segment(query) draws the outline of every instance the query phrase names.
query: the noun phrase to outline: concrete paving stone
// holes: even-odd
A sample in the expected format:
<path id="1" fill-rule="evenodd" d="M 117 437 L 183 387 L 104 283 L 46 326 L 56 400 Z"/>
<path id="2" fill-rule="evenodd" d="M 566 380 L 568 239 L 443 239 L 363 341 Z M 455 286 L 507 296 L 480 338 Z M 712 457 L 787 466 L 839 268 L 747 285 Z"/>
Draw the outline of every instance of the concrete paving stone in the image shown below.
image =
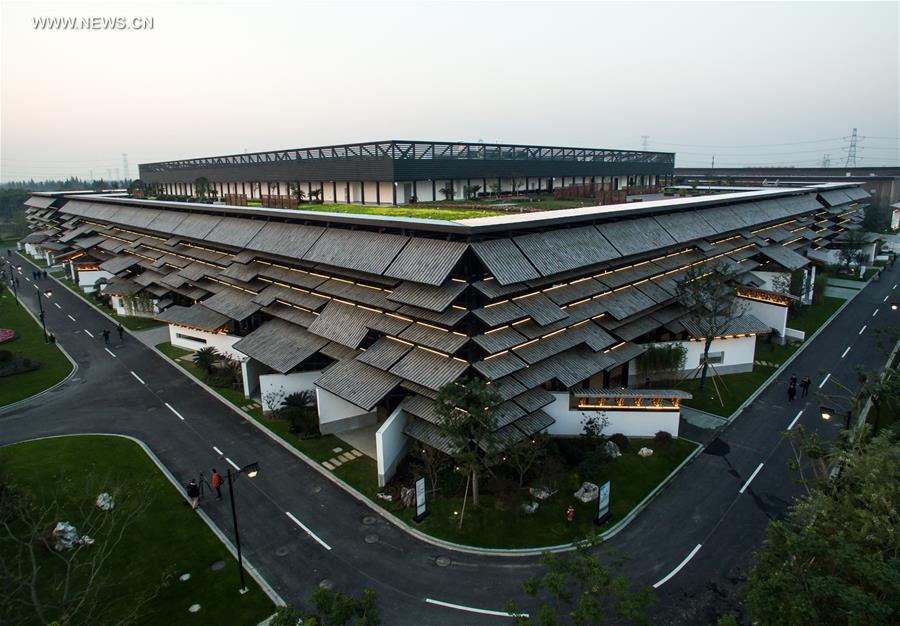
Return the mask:
<path id="1" fill-rule="evenodd" d="M 354 449 L 350 451 L 350 455 L 351 454 L 356 458 L 362 457 L 363 455 L 361 452 L 355 449 Z"/>
<path id="2" fill-rule="evenodd" d="M 329 461 L 334 467 L 338 467 L 343 464 L 343 461 L 342 461 L 335 457 L 335 458 L 330 459 Z"/>
<path id="3" fill-rule="evenodd" d="M 325 468 L 329 470 L 333 470 L 335 468 L 334 467 L 329 461 L 325 461 L 321 463 Z"/>
<path id="4" fill-rule="evenodd" d="M 355 457 L 354 457 L 348 453 L 341 453 L 337 458 L 343 462 L 345 463 L 354 460 Z"/>
<path id="5" fill-rule="evenodd" d="M 344 450 L 340 447 L 334 447 L 332 451 L 337 454 L 338 453 L 340 453 Z"/>

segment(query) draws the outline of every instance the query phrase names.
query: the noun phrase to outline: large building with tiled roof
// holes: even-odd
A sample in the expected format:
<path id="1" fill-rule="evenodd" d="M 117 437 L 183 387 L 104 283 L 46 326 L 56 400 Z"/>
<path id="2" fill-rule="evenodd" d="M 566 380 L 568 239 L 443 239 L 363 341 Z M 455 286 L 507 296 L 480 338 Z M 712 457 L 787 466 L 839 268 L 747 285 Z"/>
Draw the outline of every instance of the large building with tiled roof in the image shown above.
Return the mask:
<path id="1" fill-rule="evenodd" d="M 263 402 L 303 389 L 315 390 L 322 432 L 369 429 L 376 442 L 380 480 L 388 478 L 411 438 L 450 452 L 432 402 L 441 386 L 474 375 L 492 383 L 501 397 L 495 441 L 507 446 L 543 430 L 560 435 L 578 435 L 586 412 L 604 411 L 614 432 L 647 437 L 662 429 L 678 436 L 681 391 L 648 389 L 634 364 L 648 345 L 678 343 L 688 347 L 688 370 L 698 367 L 704 332 L 677 300 L 677 285 L 691 267 L 707 264 L 728 267 L 747 311 L 713 341 L 712 353 L 720 373 L 752 370 L 757 334 L 790 334 L 786 317 L 791 298 L 809 299 L 815 274 L 809 257 L 859 220 L 867 195 L 855 185 L 829 185 L 763 190 L 451 221 L 136 199 L 117 195 L 34 195 L 28 200 L 29 246 L 76 275 L 105 276 L 106 292 L 119 312 L 152 316 L 169 324 L 172 344 L 191 349 L 211 346 L 242 364 L 244 393 Z M 777 275 L 800 277 L 798 295 L 780 294 L 774 283 Z M 39 248 L 46 241 L 56 245 L 52 252 Z"/>

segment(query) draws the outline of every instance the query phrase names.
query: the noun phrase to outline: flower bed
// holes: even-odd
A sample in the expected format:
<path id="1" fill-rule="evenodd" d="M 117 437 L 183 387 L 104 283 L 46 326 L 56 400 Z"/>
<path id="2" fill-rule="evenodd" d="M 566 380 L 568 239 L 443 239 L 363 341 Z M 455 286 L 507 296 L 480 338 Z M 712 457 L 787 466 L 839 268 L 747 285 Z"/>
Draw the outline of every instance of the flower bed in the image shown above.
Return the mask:
<path id="1" fill-rule="evenodd" d="M 5 328 L 0 328 L 0 343 L 4 343 L 10 341 L 15 338 L 16 334 L 13 329 Z"/>

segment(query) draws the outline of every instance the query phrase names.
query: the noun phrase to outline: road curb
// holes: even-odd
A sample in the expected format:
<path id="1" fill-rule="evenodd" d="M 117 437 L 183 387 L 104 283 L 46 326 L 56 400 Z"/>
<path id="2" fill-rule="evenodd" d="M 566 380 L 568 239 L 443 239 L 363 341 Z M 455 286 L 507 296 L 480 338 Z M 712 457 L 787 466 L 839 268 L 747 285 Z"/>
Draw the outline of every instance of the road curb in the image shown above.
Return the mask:
<path id="1" fill-rule="evenodd" d="M 69 437 L 90 436 L 107 436 L 118 437 L 130 440 L 139 445 L 148 457 L 175 488 L 178 493 L 186 503 L 191 504 L 183 488 L 174 476 L 149 447 L 145 442 L 133 436 L 115 433 L 88 432 L 84 433 L 59 435 L 31 438 L 3 446 L 15 445 L 19 443 Z M 283 599 L 247 559 L 242 558 L 245 569 L 276 606 L 287 606 Z M 235 560 L 237 559 L 237 550 L 228 538 L 202 509 L 198 507 L 195 511 L 204 522 L 223 544 Z"/>

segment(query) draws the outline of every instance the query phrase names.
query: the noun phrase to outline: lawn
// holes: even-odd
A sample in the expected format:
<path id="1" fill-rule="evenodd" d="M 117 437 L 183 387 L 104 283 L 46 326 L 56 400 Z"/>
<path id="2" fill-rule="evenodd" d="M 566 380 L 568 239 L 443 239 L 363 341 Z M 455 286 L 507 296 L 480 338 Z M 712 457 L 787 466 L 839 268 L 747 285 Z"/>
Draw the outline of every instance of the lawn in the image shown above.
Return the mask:
<path id="1" fill-rule="evenodd" d="M 54 272 L 52 275 L 71 291 L 93 306 L 103 311 L 125 327 L 131 330 L 142 330 L 161 326 L 165 323 L 151 318 L 117 315 L 110 306 L 103 302 L 86 293 L 77 286 L 74 283 L 70 278 L 62 274 Z"/>
<path id="2" fill-rule="evenodd" d="M 483 494 L 479 509 L 472 509 L 470 498 L 466 508 L 463 526 L 459 528 L 459 515 L 462 510 L 462 497 L 428 497 L 429 516 L 420 524 L 413 523 L 414 508 L 395 511 L 396 515 L 429 535 L 461 544 L 489 548 L 532 548 L 564 544 L 585 538 L 597 530 L 603 531 L 623 518 L 685 459 L 697 446 L 682 439 L 664 445 L 653 440 L 632 439 L 631 444 L 621 457 L 605 465 L 603 470 L 592 482 L 599 484 L 611 480 L 610 518 L 599 530 L 594 521 L 598 502 L 583 503 L 572 496 L 581 483 L 573 471 L 560 483 L 558 492 L 540 503 L 537 512 L 525 514 L 518 505 L 529 498 L 524 490 L 511 501 Z M 644 446 L 654 449 L 654 454 L 646 459 L 636 453 Z M 571 504 L 575 509 L 574 521 L 570 523 L 565 520 L 566 508 Z M 374 489 L 363 492 L 374 498 Z"/>
<path id="3" fill-rule="evenodd" d="M 40 325 L 20 306 L 16 302 L 11 292 L 4 288 L 0 292 L 0 326 L 13 329 L 18 334 L 12 341 L 0 344 L 0 349 L 20 353 L 41 364 L 38 369 L 6 377 L 0 378 L 0 407 L 24 399 L 52 386 L 65 378 L 72 369 L 72 365 L 55 344 L 45 343 Z"/>
<path id="4" fill-rule="evenodd" d="M 98 588 L 97 604 L 100 608 L 93 623 L 114 623 L 128 609 L 136 593 L 163 587 L 135 623 L 140 625 L 171 624 L 256 624 L 274 612 L 274 605 L 250 577 L 246 578 L 250 592 L 239 595 L 237 564 L 228 551 L 189 506 L 138 445 L 127 439 L 109 436 L 75 436 L 22 443 L 0 449 L 0 468 L 5 482 L 34 497 L 39 507 L 53 506 L 51 495 L 58 496 L 59 513 L 52 518 L 68 521 L 78 528 L 85 508 L 91 508 L 98 493 L 128 486 L 116 502 L 118 510 L 124 510 L 136 500 L 146 498 L 147 508 L 127 529 L 125 539 L 111 554 L 105 566 L 105 584 Z M 48 553 L 40 553 L 39 560 L 43 579 L 59 572 L 60 564 Z M 11 605 L 0 609 L 2 623 L 28 622 L 29 612 L 14 612 Z M 0 554 L 9 563 L 14 556 L 10 543 L 0 542 Z M 213 571 L 210 565 L 219 560 L 226 562 L 223 568 Z M 187 608 L 196 603 L 201 606 L 198 612 L 190 613 Z M 184 572 L 192 575 L 186 582 L 178 579 Z"/>
<path id="5" fill-rule="evenodd" d="M 807 337 L 817 330 L 836 310 L 847 301 L 840 298 L 824 297 L 821 302 L 806 307 L 797 315 L 790 315 L 787 323 L 788 327 L 805 332 Z"/>
<path id="6" fill-rule="evenodd" d="M 305 204 L 300 206 L 301 210 L 359 214 L 444 220 L 454 220 L 503 215 L 507 213 L 501 211 L 433 208 L 422 208 L 414 206 L 390 206 L 335 204 Z"/>

